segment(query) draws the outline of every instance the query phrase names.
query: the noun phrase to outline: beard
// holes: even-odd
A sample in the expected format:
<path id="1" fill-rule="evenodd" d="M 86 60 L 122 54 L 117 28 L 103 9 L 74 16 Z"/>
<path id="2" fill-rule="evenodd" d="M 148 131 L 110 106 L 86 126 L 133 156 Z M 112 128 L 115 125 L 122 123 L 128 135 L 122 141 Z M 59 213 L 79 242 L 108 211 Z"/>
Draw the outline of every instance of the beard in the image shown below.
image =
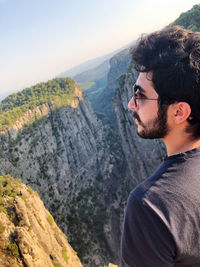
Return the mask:
<path id="1" fill-rule="evenodd" d="M 166 105 L 159 106 L 157 116 L 156 118 L 144 124 L 141 120 L 139 116 L 135 111 L 134 114 L 134 118 L 136 118 L 138 122 L 138 123 L 142 128 L 142 130 L 138 130 L 137 133 L 141 138 L 148 139 L 152 139 L 163 138 L 167 135 L 169 128 L 168 130 L 167 119 L 167 112 L 168 106 Z"/>

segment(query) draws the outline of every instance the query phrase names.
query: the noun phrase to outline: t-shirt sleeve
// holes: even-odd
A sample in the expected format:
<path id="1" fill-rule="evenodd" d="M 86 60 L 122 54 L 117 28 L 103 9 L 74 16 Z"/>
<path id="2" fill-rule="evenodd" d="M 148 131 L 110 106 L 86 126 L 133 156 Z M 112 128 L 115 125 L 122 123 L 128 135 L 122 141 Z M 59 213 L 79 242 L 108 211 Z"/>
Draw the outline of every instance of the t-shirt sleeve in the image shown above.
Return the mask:
<path id="1" fill-rule="evenodd" d="M 132 193 L 129 197 L 124 221 L 124 225 L 123 229 L 121 249 L 122 257 L 127 264 L 132 267 L 170 267 L 174 266 L 175 250 L 175 244 L 171 234 L 159 216 L 143 201 L 137 199 Z"/>

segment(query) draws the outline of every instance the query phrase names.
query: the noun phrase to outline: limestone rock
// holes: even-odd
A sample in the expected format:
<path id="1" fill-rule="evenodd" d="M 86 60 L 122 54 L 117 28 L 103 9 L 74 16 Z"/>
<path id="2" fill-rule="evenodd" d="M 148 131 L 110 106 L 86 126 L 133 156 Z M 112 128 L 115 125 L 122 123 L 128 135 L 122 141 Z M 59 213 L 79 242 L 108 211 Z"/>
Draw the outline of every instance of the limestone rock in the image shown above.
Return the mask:
<path id="1" fill-rule="evenodd" d="M 11 177 L 8 175 L 0 178 L 0 185 L 3 185 L 2 195 L 1 200 L 4 199 L 4 205 L 0 204 L 1 211 L 0 214 L 0 266 L 13 266 L 42 267 L 46 266 L 53 267 L 56 263 L 62 266 L 80 267 L 82 266 L 75 252 L 68 243 L 66 237 L 56 225 L 53 218 L 45 208 L 37 193 L 28 187 L 18 181 L 17 182 Z M 14 186 L 14 191 L 12 188 Z"/>
<path id="2" fill-rule="evenodd" d="M 56 222 L 68 237 L 69 241 L 78 254 L 84 266 L 98 266 L 119 261 L 120 256 L 119 252 L 120 236 L 120 219 L 118 215 L 120 207 L 118 200 L 120 193 L 121 184 L 124 178 L 119 171 L 124 167 L 121 161 L 122 157 L 114 135 L 108 126 L 104 126 L 96 117 L 87 98 L 81 99 L 82 93 L 78 86 L 76 91 L 78 104 L 76 107 L 69 106 L 64 106 L 45 113 L 46 114 L 32 124 L 17 129 L 17 135 L 12 135 L 11 131 L 5 134 L 0 136 L 0 150 L 1 154 L 0 169 L 2 174 L 10 173 L 13 177 L 20 177 L 24 183 L 30 185 L 33 189 L 37 191 L 46 206 L 54 217 Z M 23 219 L 28 226 L 30 224 L 31 216 L 26 215 Z M 20 209 L 23 209 L 22 203 L 18 202 Z M 27 235 L 27 241 L 34 237 Z M 37 250 L 34 251 L 35 258 L 37 258 Z M 34 221 L 37 220 L 37 213 L 35 213 Z M 39 224 L 43 226 L 43 220 Z"/>

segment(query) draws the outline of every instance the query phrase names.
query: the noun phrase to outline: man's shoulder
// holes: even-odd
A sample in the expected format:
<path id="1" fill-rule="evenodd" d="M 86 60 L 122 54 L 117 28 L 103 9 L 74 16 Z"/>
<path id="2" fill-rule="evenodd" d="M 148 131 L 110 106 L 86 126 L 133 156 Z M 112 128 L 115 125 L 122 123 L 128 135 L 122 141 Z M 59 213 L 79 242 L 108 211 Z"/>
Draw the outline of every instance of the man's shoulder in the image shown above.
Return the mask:
<path id="1" fill-rule="evenodd" d="M 179 227 L 182 221 L 186 221 L 189 226 L 191 223 L 191 219 L 199 222 L 196 217 L 199 213 L 200 201 L 200 164 L 196 165 L 196 158 L 191 158 L 187 159 L 178 157 L 178 160 L 170 159 L 172 161 L 167 161 L 151 176 L 138 186 L 130 193 L 129 200 L 129 207 L 133 207 L 134 211 L 137 207 L 137 211 L 142 209 L 145 212 L 154 214 L 161 219 L 168 229 L 172 232 Z"/>
<path id="2" fill-rule="evenodd" d="M 167 179 L 166 175 L 167 169 L 169 164 L 165 161 L 160 164 L 160 165 L 151 176 L 146 179 L 134 188 L 131 192 L 129 196 L 129 201 L 133 201 L 144 202 L 142 201 L 154 192 L 154 188 L 157 188 L 157 191 L 159 195 L 162 191 L 162 188 L 167 186 L 169 176 Z"/>
<path id="3" fill-rule="evenodd" d="M 132 191 L 130 195 L 135 197 L 137 200 L 142 201 L 145 199 L 151 199 L 153 198 L 166 200 L 170 198 L 172 202 L 178 198 L 184 198 L 188 196 L 189 199 L 196 200 L 200 202 L 200 196 L 198 192 L 200 191 L 200 149 L 191 150 L 191 151 L 170 157 L 163 162 L 150 177 L 145 180 L 140 184 Z"/>
<path id="4" fill-rule="evenodd" d="M 128 203 L 129 201 L 129 207 L 137 208 L 137 210 L 142 209 L 153 212 L 163 220 L 165 224 L 169 226 L 169 217 L 176 219 L 178 213 L 180 220 L 182 219 L 183 211 L 190 210 L 191 214 L 189 215 L 194 216 L 198 212 L 199 215 L 200 197 L 199 193 L 200 191 L 200 171 L 197 171 L 200 169 L 200 165 L 195 165 L 193 160 L 186 161 L 184 160 L 177 161 L 171 160 L 171 162 L 165 162 L 157 169 L 153 175 L 140 184 L 130 193 Z"/>

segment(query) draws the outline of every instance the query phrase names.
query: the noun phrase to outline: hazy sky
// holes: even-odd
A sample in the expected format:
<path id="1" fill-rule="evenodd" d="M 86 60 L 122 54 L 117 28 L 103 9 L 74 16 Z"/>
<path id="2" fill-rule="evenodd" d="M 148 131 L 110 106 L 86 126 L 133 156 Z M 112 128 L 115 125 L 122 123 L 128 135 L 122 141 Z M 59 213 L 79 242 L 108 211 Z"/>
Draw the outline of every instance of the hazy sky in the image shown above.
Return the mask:
<path id="1" fill-rule="evenodd" d="M 65 0 L 0 0 L 0 50 L 1 54 L 0 59 L 0 98 L 4 95 L 6 95 L 13 91 L 21 89 L 41 81 L 46 81 L 54 77 L 59 73 L 63 72 L 72 67 L 90 59 L 109 53 L 134 40 L 142 33 L 146 33 L 165 26 L 177 18 L 181 13 L 186 11 L 199 2 L 194 0 L 169 0 L 165 1 L 157 0 Z"/>

